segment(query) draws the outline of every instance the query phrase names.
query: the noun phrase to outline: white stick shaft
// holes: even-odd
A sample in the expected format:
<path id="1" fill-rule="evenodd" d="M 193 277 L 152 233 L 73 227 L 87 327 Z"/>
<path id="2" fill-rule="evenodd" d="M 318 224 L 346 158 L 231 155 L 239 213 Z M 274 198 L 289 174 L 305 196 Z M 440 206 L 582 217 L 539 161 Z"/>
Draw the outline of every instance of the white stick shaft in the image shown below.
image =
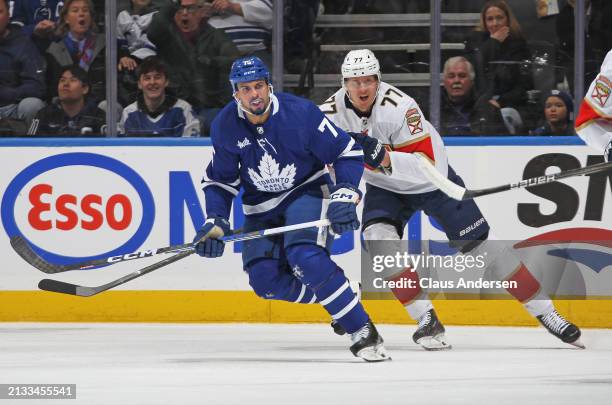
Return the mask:
<path id="1" fill-rule="evenodd" d="M 279 234 L 302 229 L 313 227 L 319 227 L 331 225 L 328 219 L 319 220 L 303 223 L 284 226 L 280 227 L 257 231 L 227 236 L 221 239 L 225 242 L 235 242 L 245 240 L 258 238 L 271 235 Z"/>
<path id="2" fill-rule="evenodd" d="M 466 189 L 454 183 L 440 173 L 437 168 L 420 155 L 418 154 L 413 154 L 418 157 L 420 165 L 429 181 L 448 196 L 456 200 L 462 200 L 465 193 Z"/>

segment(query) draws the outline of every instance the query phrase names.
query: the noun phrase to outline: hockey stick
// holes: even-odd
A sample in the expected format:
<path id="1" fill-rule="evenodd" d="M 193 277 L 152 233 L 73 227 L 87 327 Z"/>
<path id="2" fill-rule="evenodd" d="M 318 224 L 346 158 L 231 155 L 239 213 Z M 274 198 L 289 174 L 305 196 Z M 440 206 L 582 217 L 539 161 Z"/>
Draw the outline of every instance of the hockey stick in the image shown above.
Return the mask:
<path id="1" fill-rule="evenodd" d="M 612 171 L 612 162 L 600 163 L 580 168 L 563 171 L 553 174 L 522 180 L 518 182 L 489 188 L 472 190 L 462 187 L 454 183 L 440 173 L 433 165 L 417 154 L 415 154 L 420 160 L 421 166 L 425 174 L 433 184 L 450 197 L 456 200 L 467 200 L 482 196 L 503 192 L 509 190 L 521 188 L 528 188 L 554 182 L 562 179 L 576 176 L 587 175 Z"/>
<path id="2" fill-rule="evenodd" d="M 39 282 L 38 287 L 42 290 L 86 297 L 92 296 L 125 283 L 160 268 L 189 256 L 195 252 L 194 246 L 190 244 L 189 248 L 177 254 L 139 270 L 105 284 L 94 287 L 88 287 L 50 279 L 44 279 Z M 259 238 L 312 227 L 320 227 L 330 225 L 329 219 L 323 219 L 314 221 L 263 230 L 233 235 L 222 238 L 226 242 L 235 242 Z"/>
<path id="3" fill-rule="evenodd" d="M 193 243 L 189 243 L 164 247 L 155 249 L 138 251 L 120 255 L 90 260 L 84 262 L 62 265 L 52 263 L 47 261 L 35 252 L 25 238 L 20 235 L 17 235 L 10 238 L 10 243 L 16 253 L 20 256 L 28 263 L 39 270 L 47 274 L 54 274 L 68 271 L 89 269 L 95 267 L 114 264 L 126 261 L 151 257 L 163 253 L 170 253 L 184 251 L 193 249 Z M 277 229 L 283 229 L 279 233 L 289 232 L 290 230 L 303 229 L 298 226 L 304 226 L 304 228 L 329 225 L 327 220 L 320 220 L 307 223 L 241 234 L 229 235 L 221 239 L 227 242 L 234 242 L 236 238 L 242 238 L 239 240 L 246 240 L 258 237 L 275 234 L 271 232 Z M 296 227 L 298 228 L 285 229 L 291 227 Z"/>
<path id="4" fill-rule="evenodd" d="M 172 263 L 182 259 L 194 253 L 192 249 L 177 254 L 139 270 L 105 284 L 99 286 L 93 287 L 82 286 L 78 285 L 51 279 L 42 279 L 38 285 L 39 289 L 47 291 L 75 295 L 83 297 L 89 297 L 120 285 Z"/>
<path id="5" fill-rule="evenodd" d="M 52 274 L 74 270 L 80 270 L 92 268 L 100 266 L 113 264 L 130 260 L 151 257 L 158 254 L 176 252 L 187 249 L 192 248 L 193 244 L 189 243 L 164 247 L 156 249 L 139 251 L 120 255 L 91 260 L 79 263 L 61 265 L 52 263 L 47 261 L 35 252 L 25 238 L 20 235 L 10 237 L 10 243 L 16 253 L 32 266 L 45 273 Z"/>

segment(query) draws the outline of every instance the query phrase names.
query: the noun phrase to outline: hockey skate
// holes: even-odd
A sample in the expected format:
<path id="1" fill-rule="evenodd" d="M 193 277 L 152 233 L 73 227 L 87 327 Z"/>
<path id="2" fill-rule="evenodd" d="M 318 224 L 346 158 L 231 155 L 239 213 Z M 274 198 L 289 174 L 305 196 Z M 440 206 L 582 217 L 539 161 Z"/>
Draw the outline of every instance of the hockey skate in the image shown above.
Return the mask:
<path id="1" fill-rule="evenodd" d="M 538 321 L 552 334 L 564 342 L 585 350 L 585 347 L 580 341 L 581 332 L 578 327 L 565 319 L 555 310 L 543 315 L 537 316 Z"/>
<path id="2" fill-rule="evenodd" d="M 434 351 L 439 350 L 447 350 L 453 348 L 446 339 L 445 334 L 445 329 L 439 320 L 434 310 L 430 308 L 419 320 L 418 328 L 413 335 L 414 342 L 422 346 L 426 350 Z"/>
<path id="3" fill-rule="evenodd" d="M 330 326 L 331 326 L 335 334 L 336 334 L 341 336 L 346 334 L 346 331 L 344 329 L 336 320 L 332 319 Z M 357 281 L 349 281 L 349 285 L 350 287 L 357 296 L 357 297 L 361 302 L 361 282 Z"/>
<path id="4" fill-rule="evenodd" d="M 386 350 L 383 344 L 384 342 L 382 338 L 373 324 L 370 319 L 363 327 L 356 332 L 351 334 L 351 340 L 353 344 L 349 347 L 354 356 L 359 357 L 368 362 L 378 362 L 390 360 L 392 359 L 386 352 Z"/>

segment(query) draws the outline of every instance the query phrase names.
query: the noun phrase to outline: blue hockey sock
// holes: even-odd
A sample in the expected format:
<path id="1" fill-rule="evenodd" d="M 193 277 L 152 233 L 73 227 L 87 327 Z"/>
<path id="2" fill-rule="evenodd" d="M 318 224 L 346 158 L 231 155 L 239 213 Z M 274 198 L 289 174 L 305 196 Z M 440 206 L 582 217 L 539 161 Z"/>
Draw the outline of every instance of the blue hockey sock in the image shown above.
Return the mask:
<path id="1" fill-rule="evenodd" d="M 315 245 L 301 244 L 290 246 L 287 250 L 287 257 L 295 275 L 305 284 L 313 290 L 320 302 L 331 316 L 349 333 L 355 332 L 365 325 L 369 318 L 354 292 L 350 288 L 349 283 L 343 272 L 331 259 L 325 250 Z"/>

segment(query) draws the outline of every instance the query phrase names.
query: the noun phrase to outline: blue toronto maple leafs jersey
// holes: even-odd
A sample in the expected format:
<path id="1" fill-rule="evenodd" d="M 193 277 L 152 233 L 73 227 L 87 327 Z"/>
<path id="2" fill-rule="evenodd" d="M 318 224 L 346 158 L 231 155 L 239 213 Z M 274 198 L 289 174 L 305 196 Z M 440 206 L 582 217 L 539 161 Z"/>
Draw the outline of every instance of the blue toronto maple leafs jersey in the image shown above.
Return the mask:
<path id="1" fill-rule="evenodd" d="M 205 194 L 207 215 L 228 218 L 232 199 L 243 188 L 243 210 L 245 215 L 267 217 L 278 216 L 287 205 L 305 192 L 331 183 L 327 165 L 333 164 L 336 183 L 349 183 L 357 187 L 363 171 L 363 152 L 348 134 L 331 123 L 313 102 L 285 93 L 271 94 L 272 111 L 265 124 L 255 125 L 251 124 L 235 102 L 231 102 L 220 112 L 212 123 L 211 134 L 214 154 L 202 180 Z"/>

